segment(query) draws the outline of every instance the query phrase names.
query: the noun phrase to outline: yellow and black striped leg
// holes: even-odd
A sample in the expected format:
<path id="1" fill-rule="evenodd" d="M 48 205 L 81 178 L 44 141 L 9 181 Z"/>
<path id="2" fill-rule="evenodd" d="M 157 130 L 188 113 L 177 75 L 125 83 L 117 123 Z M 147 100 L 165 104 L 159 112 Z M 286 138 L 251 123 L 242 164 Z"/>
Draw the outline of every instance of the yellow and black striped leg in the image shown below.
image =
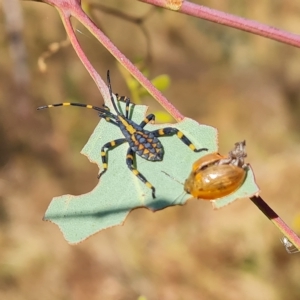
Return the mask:
<path id="1" fill-rule="evenodd" d="M 134 162 L 135 157 L 135 153 L 129 147 L 126 158 L 126 163 L 128 167 L 132 172 L 135 176 L 137 176 L 148 188 L 152 189 L 152 197 L 155 198 L 155 189 L 153 185 L 135 168 L 133 164 Z"/>
<path id="2" fill-rule="evenodd" d="M 110 112 L 110 110 L 108 106 L 104 104 L 101 106 L 103 106 L 103 110 L 104 109 L 109 112 Z"/>
<path id="3" fill-rule="evenodd" d="M 101 157 L 103 166 L 103 170 L 102 172 L 98 174 L 98 179 L 106 172 L 108 167 L 107 156 L 107 151 L 120 145 L 126 142 L 127 140 L 123 138 L 122 139 L 118 139 L 107 143 L 101 148 Z"/>
<path id="4" fill-rule="evenodd" d="M 86 108 L 91 109 L 95 109 L 99 111 L 102 111 L 102 109 L 94 106 L 92 105 L 79 103 L 63 102 L 64 103 L 59 103 L 47 105 L 41 106 L 37 108 L 37 110 L 41 110 L 43 109 L 56 107 L 63 106 L 74 106 Z"/>
<path id="5" fill-rule="evenodd" d="M 155 116 L 154 114 L 150 114 L 138 125 L 141 126 L 143 128 L 145 125 L 152 121 L 155 121 Z"/>
<path id="6" fill-rule="evenodd" d="M 117 121 L 112 120 L 111 117 L 110 117 L 104 113 L 99 113 L 99 115 L 98 113 L 99 117 L 104 119 L 108 122 L 114 125 L 119 127 L 119 125 L 115 122 Z"/>
<path id="7" fill-rule="evenodd" d="M 126 96 L 119 96 L 119 94 L 115 94 L 116 97 L 118 101 L 120 101 L 126 103 L 128 102 L 132 104 L 132 105 L 136 105 L 135 104 L 131 102 L 130 98 L 129 98 Z"/>
<path id="8" fill-rule="evenodd" d="M 192 150 L 195 152 L 208 151 L 208 149 L 207 148 L 203 148 L 197 149 L 193 143 L 179 130 L 176 128 L 169 127 L 165 128 L 162 128 L 158 130 L 156 130 L 152 132 L 156 137 L 165 136 L 171 136 L 175 134 L 180 140 Z"/>
<path id="9" fill-rule="evenodd" d="M 130 98 L 129 98 L 126 96 L 120 96 L 117 94 L 115 94 L 116 97 L 118 101 L 124 102 L 126 105 L 125 109 L 126 111 L 125 116 L 128 120 L 129 118 L 130 104 L 135 105 L 135 104 L 131 102 Z M 110 111 L 110 109 L 104 104 L 103 106 L 106 110 Z"/>
<path id="10" fill-rule="evenodd" d="M 135 104 L 131 102 L 130 98 L 129 98 L 126 96 L 120 96 L 117 94 L 115 94 L 116 97 L 118 101 L 120 101 L 126 103 L 126 112 L 125 116 L 128 120 L 129 116 L 130 104 L 135 105 Z"/>

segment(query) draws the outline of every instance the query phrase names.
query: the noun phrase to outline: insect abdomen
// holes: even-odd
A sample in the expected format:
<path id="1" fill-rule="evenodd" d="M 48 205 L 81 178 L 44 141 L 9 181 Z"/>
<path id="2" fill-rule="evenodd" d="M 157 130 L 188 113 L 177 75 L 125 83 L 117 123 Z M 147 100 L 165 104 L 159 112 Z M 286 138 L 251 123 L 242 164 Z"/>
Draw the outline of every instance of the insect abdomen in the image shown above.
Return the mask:
<path id="1" fill-rule="evenodd" d="M 138 155 L 147 160 L 152 161 L 161 161 L 163 158 L 164 153 L 162 144 L 161 143 L 151 132 L 143 131 L 144 132 L 138 131 L 136 131 L 131 137 L 130 146 L 133 151 Z"/>

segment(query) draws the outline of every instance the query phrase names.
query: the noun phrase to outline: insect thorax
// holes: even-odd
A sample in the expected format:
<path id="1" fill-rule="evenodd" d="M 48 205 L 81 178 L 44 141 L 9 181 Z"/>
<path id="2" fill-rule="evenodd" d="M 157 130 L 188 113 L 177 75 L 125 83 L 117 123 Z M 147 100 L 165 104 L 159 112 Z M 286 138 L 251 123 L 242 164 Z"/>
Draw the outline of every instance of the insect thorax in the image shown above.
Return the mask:
<path id="1" fill-rule="evenodd" d="M 126 119 L 120 116 L 118 116 L 117 122 L 124 136 L 128 142 L 132 150 L 138 155 L 147 160 L 152 161 L 162 161 L 164 153 L 162 144 L 156 136 L 151 132 L 144 129 L 140 126 L 131 120 Z"/>

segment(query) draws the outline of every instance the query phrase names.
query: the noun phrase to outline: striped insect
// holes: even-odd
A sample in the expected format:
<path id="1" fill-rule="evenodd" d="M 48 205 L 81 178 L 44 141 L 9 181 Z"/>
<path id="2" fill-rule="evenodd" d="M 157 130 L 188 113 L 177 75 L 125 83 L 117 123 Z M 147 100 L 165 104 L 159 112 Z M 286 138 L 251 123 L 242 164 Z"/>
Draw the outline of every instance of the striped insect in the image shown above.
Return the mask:
<path id="1" fill-rule="evenodd" d="M 100 118 L 104 118 L 108 122 L 120 128 L 124 138 L 117 139 L 104 144 L 101 149 L 101 158 L 103 166 L 103 170 L 99 173 L 98 178 L 99 178 L 107 171 L 108 167 L 107 151 L 127 142 L 129 146 L 126 157 L 126 163 L 131 172 L 143 182 L 146 186 L 152 190 L 152 197 L 155 198 L 155 187 L 134 167 L 135 155 L 138 155 L 148 161 L 163 161 L 164 151 L 163 146 L 158 138 L 159 137 L 176 135 L 178 138 L 194 152 L 207 151 L 207 148 L 203 148 L 197 149 L 193 143 L 180 131 L 176 128 L 168 127 L 152 131 L 149 131 L 143 128 L 150 122 L 155 122 L 155 115 L 149 114 L 139 125 L 129 118 L 129 110 L 131 102 L 129 98 L 124 96 L 113 95 L 112 90 L 109 73 L 108 70 L 107 77 L 108 87 L 112 104 L 115 111 L 115 114 L 111 112 L 107 106 L 97 107 L 92 105 L 77 103 L 61 103 L 42 106 L 37 108 L 38 110 L 61 106 L 77 106 L 97 110 Z M 126 102 L 125 115 L 118 107 L 115 100 Z"/>

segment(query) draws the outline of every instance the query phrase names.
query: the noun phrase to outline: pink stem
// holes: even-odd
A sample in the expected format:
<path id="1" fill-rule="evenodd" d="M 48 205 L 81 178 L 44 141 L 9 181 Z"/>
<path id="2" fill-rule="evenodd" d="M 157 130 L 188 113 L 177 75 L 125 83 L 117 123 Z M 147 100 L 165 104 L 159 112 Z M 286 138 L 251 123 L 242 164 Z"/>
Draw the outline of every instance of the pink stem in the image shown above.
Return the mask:
<path id="1" fill-rule="evenodd" d="M 68 36 L 73 47 L 78 56 L 85 67 L 95 82 L 105 102 L 107 102 L 110 97 L 106 83 L 102 80 L 101 76 L 98 73 L 94 68 L 86 56 L 79 43 L 70 21 L 70 15 L 63 10 L 59 10 L 62 20 Z"/>
<path id="2" fill-rule="evenodd" d="M 267 205 L 261 197 L 257 196 L 254 196 L 250 198 L 253 203 L 261 210 L 266 217 L 268 217 L 271 222 L 288 238 L 291 243 L 293 243 L 296 248 L 300 251 L 300 239 L 296 234 L 295 232 L 291 230 L 287 224 Z"/>
<path id="3" fill-rule="evenodd" d="M 70 17 L 73 16 L 79 20 L 98 40 L 119 62 L 124 67 L 128 70 L 135 79 L 159 102 L 178 122 L 185 118 L 152 84 L 118 49 L 108 38 L 92 21 L 85 13 L 80 6 L 80 0 L 44 0 L 41 2 L 47 3 L 55 7 L 59 12 L 62 18 L 63 22 L 72 44 L 78 56 L 94 80 L 103 96 L 107 93 L 107 88 L 103 89 L 103 82 L 88 60 L 81 48 L 75 35 L 70 21 Z"/>
<path id="4" fill-rule="evenodd" d="M 242 30 L 248 32 L 271 39 L 287 44 L 300 48 L 300 36 L 295 34 L 290 33 L 273 27 L 262 24 L 256 21 L 250 20 L 240 17 L 209 8 L 187 1 L 182 1 L 181 6 L 179 4 L 177 11 L 189 15 L 234 28 Z M 173 2 L 169 0 L 140 0 L 138 1 L 146 3 L 173 10 L 169 3 Z"/>
<path id="5" fill-rule="evenodd" d="M 83 11 L 76 10 L 72 15 L 78 19 L 100 42 L 119 62 L 124 67 L 128 70 L 135 79 L 156 99 L 177 121 L 181 121 L 184 117 L 152 84 L 133 64 L 129 61 L 125 55 L 121 53 L 118 49 L 108 38 L 88 17 Z"/>

